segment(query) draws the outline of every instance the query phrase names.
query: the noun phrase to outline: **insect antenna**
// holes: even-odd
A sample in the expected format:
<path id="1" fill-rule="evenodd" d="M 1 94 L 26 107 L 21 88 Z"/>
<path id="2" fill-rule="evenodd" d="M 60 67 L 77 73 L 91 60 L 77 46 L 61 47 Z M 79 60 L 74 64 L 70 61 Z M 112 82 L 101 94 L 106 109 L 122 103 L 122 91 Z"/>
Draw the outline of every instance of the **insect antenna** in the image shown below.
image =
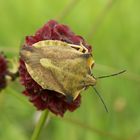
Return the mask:
<path id="1" fill-rule="evenodd" d="M 107 107 L 103 99 L 95 87 L 93 87 L 94 90 L 100 99 L 103 104 L 106 111 L 107 112 L 109 112 Z"/>
<path id="2" fill-rule="evenodd" d="M 125 72 L 127 71 L 125 70 L 121 71 L 120 72 L 108 75 L 102 76 L 97 77 L 96 79 L 100 79 L 109 77 L 116 76 Z"/>

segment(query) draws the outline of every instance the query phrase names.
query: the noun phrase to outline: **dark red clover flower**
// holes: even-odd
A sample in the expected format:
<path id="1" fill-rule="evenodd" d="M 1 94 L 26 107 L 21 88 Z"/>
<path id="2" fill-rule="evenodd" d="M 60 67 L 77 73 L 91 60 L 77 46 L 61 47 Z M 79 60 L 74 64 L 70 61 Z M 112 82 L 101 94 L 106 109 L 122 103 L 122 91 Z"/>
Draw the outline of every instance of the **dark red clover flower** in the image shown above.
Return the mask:
<path id="1" fill-rule="evenodd" d="M 7 67 L 7 61 L 5 57 L 1 52 L 0 54 L 0 91 L 6 87 L 6 81 Z"/>
<path id="2" fill-rule="evenodd" d="M 21 82 L 25 87 L 25 91 L 24 89 L 23 94 L 29 97 L 30 103 L 31 101 L 38 110 L 42 110 L 49 109 L 49 110 L 57 115 L 63 116 L 63 115 L 67 110 L 72 111 L 73 111 L 80 106 L 81 98 L 80 94 L 72 103 L 68 103 L 65 97 L 61 94 L 54 91 L 49 90 L 45 89 L 45 90 L 38 84 L 32 79 L 27 70 L 24 62 L 21 58 L 20 60 L 20 63 L 19 72 L 21 80 Z M 80 36 L 79 36 L 72 32 L 68 26 L 61 24 L 60 24 L 53 20 L 51 20 L 48 22 L 41 28 L 32 36 L 27 36 L 24 44 L 23 45 L 23 46 L 27 46 L 27 45 L 32 47 L 33 44 L 43 40 L 60 40 L 69 43 L 79 45 L 80 45 L 81 42 L 85 47 L 87 47 L 90 52 L 91 50 L 91 46 L 86 43 L 84 39 Z"/>

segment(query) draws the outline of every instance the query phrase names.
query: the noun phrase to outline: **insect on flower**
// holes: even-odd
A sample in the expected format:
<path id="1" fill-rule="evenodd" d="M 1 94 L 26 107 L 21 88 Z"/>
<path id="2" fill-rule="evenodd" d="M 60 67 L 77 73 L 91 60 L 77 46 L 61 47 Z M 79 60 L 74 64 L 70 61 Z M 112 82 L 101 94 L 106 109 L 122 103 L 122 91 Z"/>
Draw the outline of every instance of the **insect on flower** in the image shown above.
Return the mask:
<path id="1" fill-rule="evenodd" d="M 91 53 L 88 53 L 88 51 L 82 44 L 80 45 L 69 44 L 61 41 L 53 40 L 44 40 L 46 41 L 41 41 L 37 43 L 33 44 L 33 47 L 26 47 L 22 48 L 21 53 L 21 58 L 25 61 L 27 70 L 33 79 L 44 89 L 46 89 L 53 90 L 62 94 L 68 99 L 68 102 L 75 100 L 82 90 L 89 86 L 94 86 L 96 83 L 95 77 L 91 76 L 91 69 L 94 63 Z"/>
<path id="2" fill-rule="evenodd" d="M 42 110 L 47 108 L 56 114 L 63 116 L 64 112 L 68 109 L 72 111 L 79 106 L 80 93 L 85 90 L 90 86 L 94 87 L 95 91 L 100 98 L 104 105 L 107 111 L 107 108 L 103 100 L 98 92 L 95 88 L 96 82 L 97 79 L 112 76 L 119 74 L 119 73 L 107 76 L 100 77 L 96 78 L 92 75 L 92 69 L 94 65 L 93 55 L 92 57 L 91 51 L 89 51 L 89 47 L 82 37 L 76 35 L 72 32 L 70 30 L 67 26 L 60 24 L 54 21 L 50 21 L 34 35 L 36 36 L 27 37 L 29 38 L 23 46 L 20 51 L 20 57 L 21 61 L 19 74 L 20 73 L 22 84 L 25 85 L 26 89 L 24 92 L 25 95 L 29 96 L 31 101 L 37 108 Z M 125 71 L 119 72 L 121 73 Z"/>
<path id="3" fill-rule="evenodd" d="M 61 41 L 53 40 L 44 40 L 46 41 L 41 41 L 34 44 L 33 43 L 33 47 L 23 47 L 20 54 L 26 65 L 27 70 L 31 76 L 43 89 L 47 89 L 55 91 L 60 93 L 65 96 L 66 96 L 68 102 L 71 102 L 76 99 L 79 94 L 88 87 L 91 86 L 95 86 L 96 82 L 96 80 L 92 74 L 92 66 L 94 65 L 94 61 L 91 53 L 88 52 L 88 51 L 82 44 L 80 45 L 69 44 Z"/>

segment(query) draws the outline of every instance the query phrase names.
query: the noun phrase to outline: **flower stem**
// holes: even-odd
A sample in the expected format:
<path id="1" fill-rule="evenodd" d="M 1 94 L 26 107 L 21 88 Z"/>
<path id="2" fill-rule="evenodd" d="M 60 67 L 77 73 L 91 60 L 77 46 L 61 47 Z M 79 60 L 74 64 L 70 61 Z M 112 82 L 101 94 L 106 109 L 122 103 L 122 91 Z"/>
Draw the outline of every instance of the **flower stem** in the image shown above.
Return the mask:
<path id="1" fill-rule="evenodd" d="M 43 112 L 42 113 L 38 122 L 36 126 L 32 135 L 31 140 L 37 140 L 42 129 L 46 120 L 46 118 L 48 118 L 49 111 L 47 110 L 46 110 Z"/>

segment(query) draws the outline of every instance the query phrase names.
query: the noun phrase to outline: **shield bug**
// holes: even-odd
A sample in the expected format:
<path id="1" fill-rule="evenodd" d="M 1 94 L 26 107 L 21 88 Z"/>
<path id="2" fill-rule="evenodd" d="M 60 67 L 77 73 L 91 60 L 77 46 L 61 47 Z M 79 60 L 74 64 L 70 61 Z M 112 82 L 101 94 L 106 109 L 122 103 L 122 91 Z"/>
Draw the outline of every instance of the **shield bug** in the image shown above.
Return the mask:
<path id="1" fill-rule="evenodd" d="M 20 57 L 24 60 L 27 70 L 34 81 L 35 81 L 44 89 L 52 90 L 62 94 L 62 95 L 66 96 L 68 102 L 71 102 L 76 99 L 79 94 L 88 87 L 91 86 L 95 86 L 96 84 L 96 79 L 92 74 L 92 68 L 94 64 L 94 61 L 91 53 L 88 52 L 87 48 L 82 45 L 82 42 L 80 45 L 70 44 L 62 41 L 54 40 L 43 40 L 45 41 L 40 41 L 30 46 L 23 47 L 20 52 Z M 103 100 L 95 88 L 96 93 L 98 94 L 106 109 L 107 110 Z M 98 77 L 101 78 L 105 78 L 103 77 Z"/>

